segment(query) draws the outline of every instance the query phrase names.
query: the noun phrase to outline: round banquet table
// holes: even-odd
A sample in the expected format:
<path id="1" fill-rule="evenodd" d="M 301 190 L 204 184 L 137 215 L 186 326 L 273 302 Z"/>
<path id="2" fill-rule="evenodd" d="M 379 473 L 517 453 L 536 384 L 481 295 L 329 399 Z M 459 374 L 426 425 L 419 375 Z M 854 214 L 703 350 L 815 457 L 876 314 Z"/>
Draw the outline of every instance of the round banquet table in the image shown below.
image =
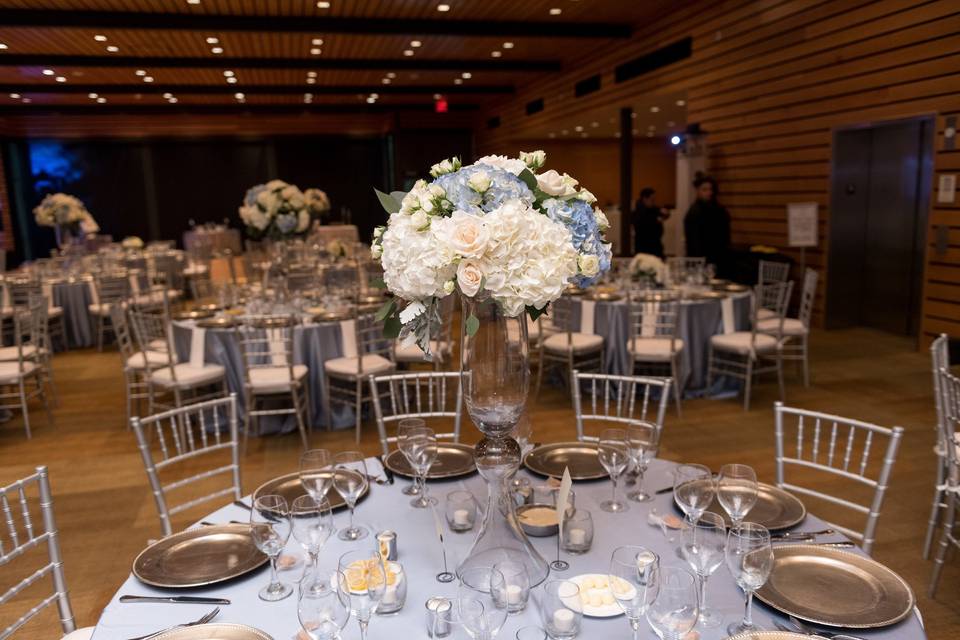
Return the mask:
<path id="1" fill-rule="evenodd" d="M 343 542 L 332 535 L 321 553 L 322 566 L 335 565 L 339 555 L 351 550 L 375 550 L 375 532 L 387 529 L 397 531 L 398 557 L 408 579 L 407 603 L 397 616 L 374 616 L 370 623 L 368 639 L 425 638 L 425 601 L 434 595 L 456 599 L 458 582 L 442 584 L 434 578 L 443 568 L 432 512 L 409 507 L 409 498 L 399 492 L 409 481 L 398 476 L 394 485 L 370 485 L 370 493 L 357 507 L 356 522 L 370 527 L 371 535 L 358 542 Z M 642 544 L 657 553 L 665 565 L 685 566 L 659 529 L 646 523 L 651 507 L 662 513 L 673 513 L 672 494 L 657 495 L 652 503 L 630 503 L 626 513 L 610 514 L 599 510 L 599 502 L 610 497 L 610 481 L 575 482 L 576 506 L 591 511 L 596 531 L 591 551 L 583 555 L 561 554 L 571 567 L 565 572 L 551 572 L 550 578 L 568 578 L 585 573 L 606 573 L 612 549 L 625 544 Z M 263 630 L 277 640 L 291 640 L 299 630 L 296 593 L 275 604 L 259 600 L 257 593 L 269 580 L 269 569 L 265 568 L 223 584 L 189 590 L 189 594 L 231 599 L 214 621 L 245 624 Z M 196 619 L 212 609 L 212 605 L 174 604 L 120 604 L 120 594 L 176 596 L 178 589 L 165 590 L 143 585 L 131 574 L 102 613 L 92 640 L 121 640 Z M 718 640 L 727 637 L 723 630 L 729 622 L 741 619 L 744 598 L 724 563 L 708 581 L 707 603 L 724 617 L 722 627 L 700 631 L 702 640 Z M 628 640 L 632 635 L 627 620 L 622 616 L 605 619 L 584 617 L 579 639 Z M 898 624 L 880 629 L 854 631 L 858 636 L 887 640 L 912 640 L 926 637 L 916 611 Z M 543 591 L 540 587 L 531 590 L 531 601 L 523 612 L 509 616 L 497 639 L 512 640 L 520 626 L 542 625 L 539 604 Z M 483 480 L 475 474 L 462 480 L 428 481 L 429 492 L 440 500 L 440 519 L 445 493 L 464 488 L 485 499 Z M 468 551 L 476 532 L 451 533 L 444 523 L 448 562 L 452 572 Z M 645 487 L 654 490 L 671 485 L 673 462 L 654 460 L 647 473 Z M 754 599 L 754 622 L 766 629 L 774 629 L 773 620 L 785 621 L 785 616 Z M 219 523 L 248 520 L 248 512 L 232 504 L 208 515 L 204 520 Z M 530 538 L 537 549 L 548 562 L 557 556 L 556 537 Z M 293 584 L 300 578 L 303 564 L 301 559 L 293 568 L 280 572 L 281 580 Z M 802 526 L 803 531 L 826 528 L 823 521 L 809 514 Z M 341 636 L 345 638 L 359 638 L 358 622 L 351 618 Z M 303 551 L 291 536 L 284 553 L 303 557 Z M 368 474 L 381 474 L 382 468 L 375 458 L 367 458 Z M 335 515 L 336 526 L 345 526 L 348 516 L 344 510 Z M 641 638 L 656 638 L 652 630 L 643 622 Z M 448 637 L 452 640 L 466 640 L 461 630 Z M 843 536 L 823 537 L 819 541 L 839 541 Z M 536 483 L 543 480 L 524 471 L 520 471 Z M 291 470 L 277 469 L 278 476 Z"/>

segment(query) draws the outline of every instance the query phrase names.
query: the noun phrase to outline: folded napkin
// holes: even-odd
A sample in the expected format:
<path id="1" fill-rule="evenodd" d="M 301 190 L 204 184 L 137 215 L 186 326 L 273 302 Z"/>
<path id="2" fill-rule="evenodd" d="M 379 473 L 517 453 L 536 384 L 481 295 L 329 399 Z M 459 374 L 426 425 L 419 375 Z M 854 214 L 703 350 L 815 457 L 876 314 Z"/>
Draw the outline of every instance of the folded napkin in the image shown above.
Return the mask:
<path id="1" fill-rule="evenodd" d="M 53 282 L 43 282 L 42 287 L 42 295 L 47 299 L 48 308 L 51 308 L 55 306 L 53 299 Z"/>
<path id="2" fill-rule="evenodd" d="M 656 327 L 659 314 L 659 302 L 655 301 L 643 302 L 642 312 L 641 331 L 641 337 L 652 337 L 656 335 Z"/>
<path id="3" fill-rule="evenodd" d="M 723 333 L 728 334 L 735 332 L 736 330 L 734 318 L 733 301 L 730 296 L 726 296 L 721 300 L 721 304 Z"/>
<path id="4" fill-rule="evenodd" d="M 205 339 L 206 329 L 196 326 L 192 328 L 189 361 L 190 366 L 199 368 L 203 366 L 205 362 Z"/>
<path id="5" fill-rule="evenodd" d="M 134 295 L 138 295 L 140 292 L 140 285 L 139 274 L 128 275 L 128 279 L 131 290 Z"/>
<path id="6" fill-rule="evenodd" d="M 96 285 L 94 281 L 88 282 L 88 287 L 92 300 L 92 304 L 98 306 L 100 305 L 100 301 Z M 6 289 L 5 292 L 6 295 Z"/>
<path id="7" fill-rule="evenodd" d="M 271 365 L 284 367 L 288 366 L 286 351 L 286 342 L 284 338 L 284 330 L 277 328 L 267 328 L 267 335 L 270 352 L 270 359 Z"/>
<path id="8" fill-rule="evenodd" d="M 342 348 L 342 357 L 353 358 L 358 357 L 358 352 L 356 338 L 356 326 L 354 319 L 340 321 Z"/>
<path id="9" fill-rule="evenodd" d="M 579 333 L 590 334 L 595 334 L 595 314 L 596 302 L 592 300 L 581 300 L 581 313 Z"/>

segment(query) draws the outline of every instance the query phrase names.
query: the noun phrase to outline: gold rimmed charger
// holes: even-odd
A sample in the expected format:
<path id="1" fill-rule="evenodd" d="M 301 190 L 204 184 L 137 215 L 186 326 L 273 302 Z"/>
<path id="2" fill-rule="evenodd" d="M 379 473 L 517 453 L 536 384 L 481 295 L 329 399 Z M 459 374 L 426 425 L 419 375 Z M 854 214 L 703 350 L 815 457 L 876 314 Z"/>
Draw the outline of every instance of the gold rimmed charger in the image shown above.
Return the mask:
<path id="1" fill-rule="evenodd" d="M 909 585 L 896 573 L 871 558 L 835 548 L 815 545 L 785 545 L 774 547 L 774 567 L 766 584 L 755 593 L 761 601 L 782 612 L 802 620 L 825 626 L 851 628 L 873 628 L 891 625 L 907 617 L 915 606 L 915 597 Z"/>
<path id="2" fill-rule="evenodd" d="M 465 444 L 444 442 L 437 444 L 438 454 L 427 475 L 426 479 L 445 479 L 459 477 L 471 474 L 476 471 L 473 447 Z M 395 474 L 407 477 L 414 477 L 414 471 L 401 451 L 394 449 L 384 460 L 384 465 Z"/>
<path id="3" fill-rule="evenodd" d="M 805 505 L 794 495 L 775 486 L 763 483 L 758 483 L 758 490 L 757 501 L 746 517 L 747 521 L 757 523 L 772 531 L 784 530 L 800 524 L 806 517 Z M 729 527 L 731 520 L 715 495 L 713 501 L 707 510 L 721 515 Z"/>
<path id="4" fill-rule="evenodd" d="M 192 309 L 194 310 L 183 311 L 175 314 L 174 319 L 177 320 L 200 320 L 210 318 L 216 314 L 216 310 L 198 309 Z"/>
<path id="5" fill-rule="evenodd" d="M 274 640 L 273 637 L 258 629 L 244 625 L 228 623 L 209 623 L 209 624 L 189 626 L 170 630 L 153 637 L 153 640 Z"/>
<path id="6" fill-rule="evenodd" d="M 206 319 L 198 320 L 196 326 L 209 329 L 222 329 L 231 328 L 237 325 L 237 321 L 231 317 L 212 317 Z"/>
<path id="7" fill-rule="evenodd" d="M 528 470 L 539 475 L 557 478 L 562 477 L 565 468 L 569 468 L 572 480 L 592 480 L 606 478 L 610 476 L 599 462 L 597 445 L 589 442 L 562 442 L 542 445 L 528 452 L 523 461 Z"/>
<path id="8" fill-rule="evenodd" d="M 266 495 L 282 495 L 290 506 L 297 497 L 308 495 L 302 484 L 298 472 L 294 472 L 270 480 L 259 486 L 254 492 L 252 498 L 254 502 L 260 497 Z M 335 510 L 346 506 L 345 500 L 331 487 L 326 496 L 331 508 Z M 369 483 L 366 484 L 357 500 L 358 504 L 369 491 Z"/>
<path id="9" fill-rule="evenodd" d="M 723 290 L 732 293 L 737 293 L 749 291 L 749 287 L 745 285 L 734 283 L 724 285 Z"/>
<path id="10" fill-rule="evenodd" d="M 144 549 L 134 561 L 132 571 L 140 581 L 153 586 L 165 588 L 185 588 L 211 585 L 241 576 L 262 566 L 268 559 L 255 545 L 251 537 L 249 524 L 226 524 L 200 527 L 188 530 L 165 537 Z"/>
<path id="11" fill-rule="evenodd" d="M 799 633 L 776 630 L 766 630 L 760 631 L 745 632 L 728 638 L 725 640 L 810 640 L 811 636 Z"/>

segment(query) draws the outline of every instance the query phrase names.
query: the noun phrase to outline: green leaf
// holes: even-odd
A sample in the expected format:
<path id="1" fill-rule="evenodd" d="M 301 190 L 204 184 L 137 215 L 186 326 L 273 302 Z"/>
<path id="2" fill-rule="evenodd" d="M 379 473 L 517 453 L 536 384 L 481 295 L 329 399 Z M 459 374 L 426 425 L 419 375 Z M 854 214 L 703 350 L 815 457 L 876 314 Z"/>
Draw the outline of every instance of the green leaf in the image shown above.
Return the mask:
<path id="1" fill-rule="evenodd" d="M 407 193 L 402 191 L 394 191 L 389 194 L 399 203 L 403 203 L 402 202 Z"/>
<path id="2" fill-rule="evenodd" d="M 386 301 L 376 313 L 375 318 L 378 322 L 384 321 L 391 313 L 395 306 L 395 299 L 391 299 Z"/>
<path id="3" fill-rule="evenodd" d="M 393 195 L 384 193 L 376 189 L 374 190 L 381 204 L 387 213 L 392 214 L 398 212 L 401 206 L 400 201 L 396 199 Z"/>
<path id="4" fill-rule="evenodd" d="M 394 339 L 398 337 L 402 328 L 402 324 L 400 321 L 399 314 L 395 314 L 388 317 L 384 322 L 383 334 L 385 338 Z"/>
<path id="5" fill-rule="evenodd" d="M 370 279 L 369 284 L 370 287 L 378 289 L 385 289 L 386 285 L 382 277 L 374 277 Z"/>
<path id="6" fill-rule="evenodd" d="M 534 174 L 527 168 L 522 171 L 518 176 L 530 189 L 535 191 L 538 185 L 537 180 Z"/>
<path id="7" fill-rule="evenodd" d="M 536 307 L 529 305 L 526 306 L 526 310 L 531 320 L 536 321 L 541 316 L 545 314 L 549 309 L 549 303 L 541 309 L 537 309 Z"/>
<path id="8" fill-rule="evenodd" d="M 471 336 L 475 335 L 479 328 L 480 323 L 478 318 L 472 314 L 467 318 L 465 325 L 465 329 L 468 335 Z"/>

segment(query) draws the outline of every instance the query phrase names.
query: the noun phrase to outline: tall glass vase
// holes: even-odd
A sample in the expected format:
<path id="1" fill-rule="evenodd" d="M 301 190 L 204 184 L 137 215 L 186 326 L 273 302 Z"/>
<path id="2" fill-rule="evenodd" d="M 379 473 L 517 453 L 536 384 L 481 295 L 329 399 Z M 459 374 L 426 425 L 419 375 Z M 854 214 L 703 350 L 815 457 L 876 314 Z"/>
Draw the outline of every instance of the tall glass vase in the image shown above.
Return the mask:
<path id="1" fill-rule="evenodd" d="M 520 467 L 521 448 L 510 434 L 524 412 L 529 384 L 528 340 L 526 318 L 506 316 L 493 301 L 462 297 L 461 378 L 465 403 L 471 419 L 484 436 L 475 447 L 475 460 L 479 473 L 486 483 L 488 492 L 484 519 L 469 553 L 457 569 L 461 578 L 470 567 L 490 567 L 507 559 L 525 565 L 531 586 L 541 583 L 549 574 L 548 564 L 538 553 L 520 527 L 515 511 L 515 504 L 510 495 L 510 482 Z M 478 325 L 471 336 L 467 325 Z"/>

